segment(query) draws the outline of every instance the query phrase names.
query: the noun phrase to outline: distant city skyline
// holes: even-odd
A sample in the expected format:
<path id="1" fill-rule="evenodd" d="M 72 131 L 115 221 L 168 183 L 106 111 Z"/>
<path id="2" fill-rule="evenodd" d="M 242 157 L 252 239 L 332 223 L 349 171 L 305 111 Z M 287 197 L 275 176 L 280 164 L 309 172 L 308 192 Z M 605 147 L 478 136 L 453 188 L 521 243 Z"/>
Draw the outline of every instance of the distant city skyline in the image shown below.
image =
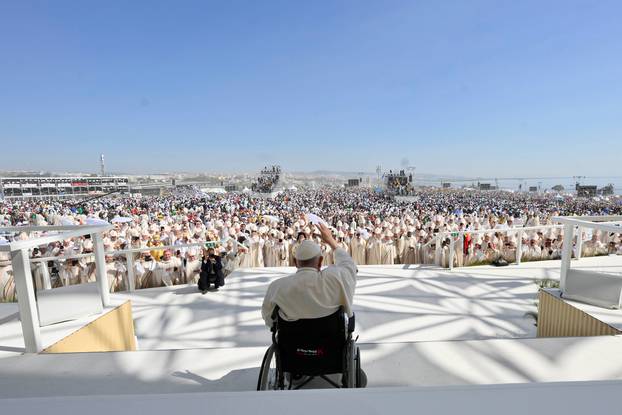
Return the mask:
<path id="1" fill-rule="evenodd" d="M 405 169 L 406 175 L 413 173 L 416 180 L 421 182 L 445 180 L 452 182 L 466 182 L 474 180 L 485 180 L 492 181 L 496 180 L 518 182 L 522 180 L 531 182 L 542 180 L 562 182 L 571 180 L 581 182 L 596 180 L 601 184 L 616 183 L 616 186 L 622 185 L 622 175 L 587 175 L 560 176 L 550 175 L 546 176 L 518 175 L 512 177 L 497 175 L 467 175 L 439 174 Z M 210 171 L 183 171 L 179 170 L 146 172 L 144 171 L 135 173 L 122 171 L 106 171 L 104 176 L 183 176 L 187 177 L 204 175 L 212 177 L 221 175 L 226 176 L 238 176 L 245 175 L 253 177 L 257 175 L 261 169 L 255 170 L 221 171 L 216 170 Z M 73 171 L 33 170 L 0 170 L 0 177 L 43 177 L 47 175 L 62 177 L 87 175 L 92 176 L 101 176 L 100 172 L 95 170 Z M 358 175 L 376 177 L 377 172 L 373 171 L 324 170 L 306 171 L 293 171 L 283 170 L 283 175 L 302 176 L 342 176 L 346 178 L 354 178 Z M 389 172 L 391 168 L 383 169 L 381 175 Z M 401 168 L 391 169 L 397 173 Z"/>
<path id="2" fill-rule="evenodd" d="M 620 176 L 622 147 L 622 24 L 622 3 L 617 1 L 512 1 L 382 2 L 361 0 L 301 2 L 208 1 L 54 2 L 9 1 L 0 3 L 0 170 L 99 171 L 99 153 L 106 154 L 106 170 L 131 174 L 167 172 L 254 172 L 268 164 L 280 164 L 285 171 L 309 172 L 318 170 L 374 172 L 378 164 L 385 170 L 416 166 L 418 173 L 467 177 L 521 177 Z"/>

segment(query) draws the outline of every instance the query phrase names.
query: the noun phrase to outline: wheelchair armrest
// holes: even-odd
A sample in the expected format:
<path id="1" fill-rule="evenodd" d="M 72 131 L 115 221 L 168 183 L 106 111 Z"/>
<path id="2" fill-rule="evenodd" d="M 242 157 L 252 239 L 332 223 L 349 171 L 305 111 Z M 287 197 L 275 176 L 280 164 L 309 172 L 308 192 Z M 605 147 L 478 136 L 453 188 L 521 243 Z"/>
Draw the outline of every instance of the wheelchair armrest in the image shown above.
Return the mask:
<path id="1" fill-rule="evenodd" d="M 271 316 L 272 321 L 272 325 L 270 329 L 273 334 L 275 334 L 278 328 L 278 319 L 279 313 L 278 315 L 279 310 L 279 306 L 277 305 L 276 305 L 273 310 Z"/>
<path id="2" fill-rule="evenodd" d="M 354 331 L 355 327 L 355 317 L 354 312 L 351 317 L 348 318 L 348 333 L 352 333 Z"/>

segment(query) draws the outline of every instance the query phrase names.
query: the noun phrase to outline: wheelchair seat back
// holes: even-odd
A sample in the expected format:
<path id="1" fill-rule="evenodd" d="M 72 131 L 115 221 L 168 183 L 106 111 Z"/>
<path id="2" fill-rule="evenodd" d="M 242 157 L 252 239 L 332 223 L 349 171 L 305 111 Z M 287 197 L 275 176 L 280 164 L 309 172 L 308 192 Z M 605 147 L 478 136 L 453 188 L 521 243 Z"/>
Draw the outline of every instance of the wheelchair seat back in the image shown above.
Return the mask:
<path id="1" fill-rule="evenodd" d="M 283 371 L 303 375 L 315 376 L 325 374 L 342 373 L 344 365 L 344 348 L 347 338 L 346 322 L 343 310 L 340 308 L 337 312 L 323 318 L 311 319 L 302 319 L 294 321 L 287 321 L 278 316 L 277 327 L 277 341 L 280 354 L 281 366 Z"/>

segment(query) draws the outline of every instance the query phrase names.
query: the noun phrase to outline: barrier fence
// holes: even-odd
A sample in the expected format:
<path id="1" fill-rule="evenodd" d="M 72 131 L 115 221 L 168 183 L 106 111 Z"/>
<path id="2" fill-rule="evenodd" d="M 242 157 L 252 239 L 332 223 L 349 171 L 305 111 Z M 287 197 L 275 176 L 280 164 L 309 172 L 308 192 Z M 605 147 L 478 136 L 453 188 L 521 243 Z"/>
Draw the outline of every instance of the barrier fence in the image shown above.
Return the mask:
<path id="1" fill-rule="evenodd" d="M 556 230 L 561 230 L 563 235 L 567 233 L 568 226 L 560 225 L 539 225 L 541 226 L 520 227 L 500 229 L 471 230 L 457 231 L 448 231 L 437 234 L 434 238 L 422 246 L 429 248 L 431 244 L 435 243 L 435 265 L 445 267 L 443 259 L 443 241 L 449 240 L 448 253 L 447 267 L 451 270 L 457 266 L 455 261 L 456 249 L 456 243 L 460 243 L 461 250 L 464 245 L 464 241 L 465 235 L 493 234 L 498 233 L 506 235 L 516 234 L 516 258 L 514 262 L 520 266 L 523 255 L 523 235 L 532 232 Z M 576 260 L 582 257 L 584 237 L 586 228 L 590 228 L 590 226 L 581 226 L 580 221 L 579 224 L 574 224 L 572 228 L 572 236 L 568 242 L 565 238 L 562 246 L 572 244 L 573 249 L 572 252 Z M 611 222 L 622 220 L 622 216 L 598 216 L 589 218 L 603 222 L 608 221 L 613 224 L 622 222 Z M 615 228 L 607 227 L 609 231 Z M 622 233 L 621 227 L 618 233 Z"/>
<path id="2" fill-rule="evenodd" d="M 523 234 L 540 231 L 545 232 L 552 230 L 563 230 L 565 225 L 538 225 L 540 226 L 520 227 L 497 229 L 487 229 L 440 232 L 420 247 L 428 249 L 434 244 L 434 265 L 447 268 L 451 270 L 456 267 L 469 266 L 463 261 L 456 261 L 456 254 L 464 255 L 463 251 L 465 236 L 470 235 L 500 234 L 516 236 L 515 263 L 520 266 L 523 256 Z M 124 257 L 126 270 L 123 276 L 125 289 L 133 291 L 141 287 L 136 287 L 136 281 L 135 254 L 157 250 L 170 250 L 186 249 L 194 247 L 204 247 L 207 241 L 200 241 L 195 243 L 188 244 L 133 248 L 111 251 L 105 251 L 105 256 Z M 40 275 L 43 289 L 51 289 L 53 284 L 51 279 L 50 270 L 47 265 L 50 261 L 61 263 L 72 260 L 87 259 L 92 258 L 94 262 L 97 256 L 93 253 L 86 253 L 63 256 L 52 256 L 32 258 L 28 260 L 34 264 Z M 62 231 L 68 228 L 64 226 L 46 226 L 36 227 L 27 227 L 27 232 L 48 231 L 59 232 L 58 236 L 54 234 L 45 236 L 51 240 L 58 240 Z M 573 243 L 573 250 L 575 258 L 581 258 L 583 238 L 578 236 Z M 19 232 L 26 231 L 23 227 L 8 227 L 1 230 Z M 583 228 L 579 225 L 575 225 L 573 234 L 583 235 Z M 613 220 L 620 217 L 601 216 L 599 220 Z M 447 252 L 443 251 L 443 242 L 449 240 Z M 422 256 L 421 263 L 429 263 L 429 259 Z M 62 281 L 64 285 L 68 285 L 68 281 Z M 458 252 L 456 244 L 460 247 Z"/>
<path id="3" fill-rule="evenodd" d="M 127 271 L 124 275 L 125 285 L 128 291 L 133 291 L 137 288 L 135 285 L 136 280 L 135 273 L 135 254 L 145 252 L 165 250 L 169 249 L 173 250 L 196 247 L 204 247 L 206 242 L 211 241 L 203 241 L 189 244 L 173 245 L 134 248 L 121 250 L 109 251 L 105 251 L 105 256 L 110 256 L 117 257 L 121 256 L 125 257 Z M 76 259 L 95 258 L 94 253 L 88 253 L 84 254 L 76 254 L 68 256 L 54 256 L 33 258 L 29 262 L 40 264 L 37 266 L 41 273 L 43 282 L 43 288 L 48 289 L 52 288 L 51 277 L 47 263 L 51 261 L 62 261 L 64 262 Z"/>

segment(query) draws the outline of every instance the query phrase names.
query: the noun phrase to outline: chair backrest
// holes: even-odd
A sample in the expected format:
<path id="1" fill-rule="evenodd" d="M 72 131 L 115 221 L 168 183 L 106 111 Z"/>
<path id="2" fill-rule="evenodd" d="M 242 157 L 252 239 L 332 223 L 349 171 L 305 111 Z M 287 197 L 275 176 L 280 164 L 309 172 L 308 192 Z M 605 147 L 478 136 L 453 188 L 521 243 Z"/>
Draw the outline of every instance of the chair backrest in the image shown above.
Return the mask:
<path id="1" fill-rule="evenodd" d="M 282 371 L 304 375 L 315 375 L 335 373 L 341 373 L 343 369 L 343 351 L 347 336 L 346 315 L 341 307 L 337 312 L 325 317 L 313 319 L 302 319 L 290 322 L 282 319 L 277 312 L 276 331 L 276 339 L 280 356 Z"/>

